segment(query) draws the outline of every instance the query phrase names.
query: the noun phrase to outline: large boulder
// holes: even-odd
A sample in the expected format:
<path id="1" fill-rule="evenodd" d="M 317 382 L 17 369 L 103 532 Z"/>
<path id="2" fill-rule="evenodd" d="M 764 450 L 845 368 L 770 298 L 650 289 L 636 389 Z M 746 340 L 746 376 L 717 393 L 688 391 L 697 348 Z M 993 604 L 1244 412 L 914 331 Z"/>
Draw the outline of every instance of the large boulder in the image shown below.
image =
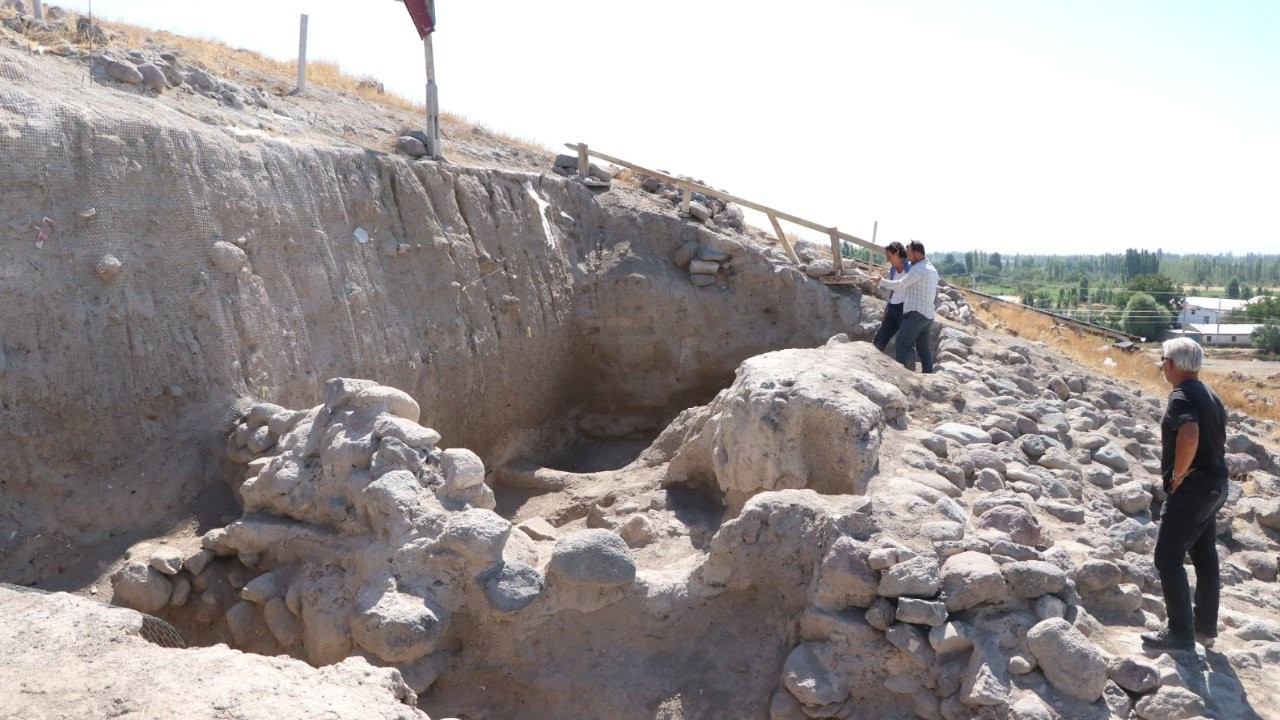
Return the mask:
<path id="1" fill-rule="evenodd" d="M 565 536 L 555 543 L 547 570 L 548 578 L 567 585 L 606 588 L 610 588 L 628 585 L 634 581 L 636 574 L 635 560 L 630 549 L 622 538 L 614 532 L 602 529 L 588 529 Z"/>
<path id="2" fill-rule="evenodd" d="M 985 603 L 1001 603 L 1010 600 L 1009 589 L 1000 567 L 988 554 L 974 551 L 965 551 L 952 556 L 943 563 L 941 570 L 942 596 L 947 610 L 951 612 L 966 610 Z"/>
<path id="3" fill-rule="evenodd" d="M 1052 686 L 1066 695 L 1091 703 L 1101 697 L 1107 681 L 1107 664 L 1102 652 L 1073 625 L 1062 618 L 1052 618 L 1038 623 L 1026 633 L 1028 647 Z"/>
<path id="4" fill-rule="evenodd" d="M 828 494 L 861 494 L 878 468 L 882 428 L 886 422 L 896 423 L 906 415 L 908 399 L 890 378 L 902 369 L 868 343 L 843 343 L 812 349 L 783 350 L 752 357 L 740 365 L 735 382 L 711 402 L 706 421 L 678 452 L 669 471 L 667 483 L 679 484 L 712 480 L 730 508 L 739 510 L 749 497 L 764 491 L 805 488 Z"/>

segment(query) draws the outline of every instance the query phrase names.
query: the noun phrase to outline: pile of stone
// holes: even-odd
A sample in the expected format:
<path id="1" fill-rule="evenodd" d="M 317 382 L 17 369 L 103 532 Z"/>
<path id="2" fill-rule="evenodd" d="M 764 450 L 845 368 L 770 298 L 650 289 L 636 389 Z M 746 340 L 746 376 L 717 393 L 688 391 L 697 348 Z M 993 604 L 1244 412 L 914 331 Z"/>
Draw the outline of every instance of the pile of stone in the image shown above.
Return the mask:
<path id="1" fill-rule="evenodd" d="M 691 284 L 700 287 L 707 287 L 726 284 L 728 279 L 733 273 L 733 246 L 729 244 L 728 249 L 721 249 L 715 245 L 726 245 L 722 243 L 700 242 L 691 240 L 681 245 L 672 256 L 672 262 L 681 269 L 688 271 Z"/>
<path id="2" fill-rule="evenodd" d="M 174 51 L 158 52 L 135 50 L 118 55 L 108 51 L 95 57 L 92 71 L 97 78 L 140 87 L 158 93 L 174 88 L 207 97 L 233 109 L 242 109 L 249 105 L 271 110 L 266 93 L 260 88 L 244 87 L 223 79 L 201 68 L 182 61 Z"/>
<path id="3" fill-rule="evenodd" d="M 627 543 L 615 532 L 598 528 L 558 536 L 541 571 L 532 530 L 512 533 L 513 525 L 492 511 L 495 503 L 481 459 L 467 449 L 437 450 L 440 434 L 418 424 L 420 406 L 405 392 L 364 380 L 336 379 L 327 382 L 324 403 L 307 411 L 291 411 L 267 402 L 253 406 L 228 439 L 228 459 L 248 465 L 247 477 L 238 489 L 246 513 L 241 519 L 205 534 L 200 551 L 185 554 L 163 547 L 124 566 L 113 578 L 117 601 L 144 612 L 186 607 L 185 619 L 208 626 L 225 620 L 234 647 L 269 655 L 286 654 L 323 666 L 360 653 L 375 664 L 397 668 L 411 688 L 420 693 L 448 666 L 450 654 L 441 647 L 455 616 L 463 612 L 474 621 L 497 621 L 522 613 L 549 613 L 560 609 L 593 610 L 618 600 L 635 579 L 635 562 Z"/>
<path id="4" fill-rule="evenodd" d="M 608 189 L 612 182 L 612 174 L 593 163 L 589 163 L 589 170 L 585 177 L 578 172 L 579 166 L 577 155 L 557 154 L 553 164 L 553 169 L 556 173 L 569 178 L 590 188 L 599 189 Z"/>
<path id="5" fill-rule="evenodd" d="M 681 216 L 691 217 L 700 222 L 740 231 L 745 231 L 745 217 L 741 208 L 737 205 L 700 192 L 692 192 L 688 213 Z M 683 189 L 675 184 L 655 177 L 641 176 L 641 186 L 646 192 L 660 196 L 676 207 L 683 206 Z M 689 178 L 682 178 L 694 183 L 706 186 L 702 181 Z"/>

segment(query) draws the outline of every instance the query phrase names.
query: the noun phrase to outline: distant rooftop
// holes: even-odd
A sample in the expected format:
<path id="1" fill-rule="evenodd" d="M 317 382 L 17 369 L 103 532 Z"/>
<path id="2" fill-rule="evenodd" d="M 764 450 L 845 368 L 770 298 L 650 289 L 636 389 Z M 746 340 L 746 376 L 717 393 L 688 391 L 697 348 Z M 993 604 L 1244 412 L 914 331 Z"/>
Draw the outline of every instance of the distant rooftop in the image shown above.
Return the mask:
<path id="1" fill-rule="evenodd" d="M 1245 306 L 1257 298 L 1249 300 L 1241 300 L 1221 298 L 1201 297 L 1186 297 L 1184 307 L 1188 309 L 1197 308 L 1203 309 L 1224 310 L 1228 311 L 1235 310 Z"/>
<path id="2" fill-rule="evenodd" d="M 1249 335 L 1260 325 L 1254 324 L 1220 324 L 1204 323 L 1202 324 L 1191 324 L 1187 326 L 1188 330 L 1208 335 Z"/>

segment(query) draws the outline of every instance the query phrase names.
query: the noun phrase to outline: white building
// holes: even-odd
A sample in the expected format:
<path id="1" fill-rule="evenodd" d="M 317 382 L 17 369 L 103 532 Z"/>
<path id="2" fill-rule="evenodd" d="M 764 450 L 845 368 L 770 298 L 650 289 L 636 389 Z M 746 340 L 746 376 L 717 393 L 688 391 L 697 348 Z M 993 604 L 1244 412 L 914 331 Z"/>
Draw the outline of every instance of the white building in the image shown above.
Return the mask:
<path id="1" fill-rule="evenodd" d="M 1214 324 L 1210 325 L 1196 323 L 1185 327 L 1179 334 L 1192 339 L 1207 347 L 1252 347 L 1252 332 L 1259 326 L 1255 324 Z"/>
<path id="2" fill-rule="evenodd" d="M 1183 308 L 1178 317 L 1178 325 L 1185 328 L 1190 325 L 1204 325 L 1217 324 L 1223 322 L 1226 316 L 1232 312 L 1241 309 L 1252 300 L 1236 300 L 1221 298 L 1195 297 L 1186 297 Z"/>

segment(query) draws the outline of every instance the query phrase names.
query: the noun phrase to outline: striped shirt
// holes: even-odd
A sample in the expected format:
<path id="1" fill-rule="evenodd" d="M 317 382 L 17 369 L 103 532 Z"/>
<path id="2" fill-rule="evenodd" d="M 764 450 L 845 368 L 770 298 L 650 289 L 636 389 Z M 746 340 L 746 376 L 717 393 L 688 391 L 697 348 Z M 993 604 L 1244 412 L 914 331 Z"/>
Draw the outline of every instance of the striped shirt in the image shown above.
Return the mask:
<path id="1" fill-rule="evenodd" d="M 902 279 L 888 279 L 880 281 L 880 286 L 902 293 L 904 297 L 903 313 L 918 312 L 931 319 L 935 317 L 935 301 L 938 284 L 938 273 L 929 260 L 925 259 L 920 261 Z"/>
<path id="2" fill-rule="evenodd" d="M 905 275 L 911 268 L 911 263 L 908 261 L 903 261 L 903 269 L 900 274 L 894 267 L 893 269 L 892 264 L 889 269 L 889 279 L 895 279 L 899 274 Z M 904 294 L 898 290 L 892 290 L 889 300 L 889 304 L 902 304 L 904 301 Z"/>

